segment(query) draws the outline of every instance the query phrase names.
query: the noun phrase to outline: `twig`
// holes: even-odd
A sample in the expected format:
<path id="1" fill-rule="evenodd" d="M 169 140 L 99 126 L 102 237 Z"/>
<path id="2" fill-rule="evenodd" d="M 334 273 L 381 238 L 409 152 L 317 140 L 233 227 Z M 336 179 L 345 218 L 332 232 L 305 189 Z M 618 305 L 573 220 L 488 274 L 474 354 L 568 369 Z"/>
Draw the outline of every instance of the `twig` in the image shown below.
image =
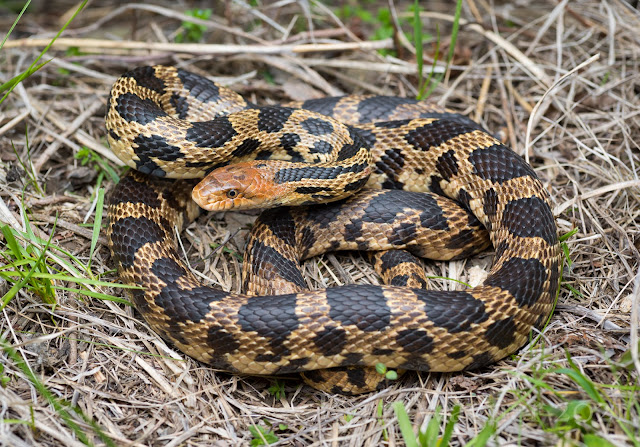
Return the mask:
<path id="1" fill-rule="evenodd" d="M 554 215 L 560 215 L 568 208 L 574 205 L 578 201 L 584 200 L 604 194 L 609 192 L 623 190 L 621 189 L 640 187 L 640 180 L 631 180 L 622 182 L 606 185 L 573 198 L 556 207 L 554 210 Z"/>
<path id="2" fill-rule="evenodd" d="M 327 67 L 349 69 L 368 71 L 376 71 L 385 73 L 406 74 L 415 75 L 418 71 L 417 64 L 411 63 L 405 63 L 400 61 L 378 62 L 361 61 L 357 60 L 326 59 L 314 58 L 305 58 L 304 63 L 310 66 L 321 65 Z M 444 66 L 437 66 L 433 69 L 435 73 L 442 73 L 446 70 Z M 423 68 L 426 75 L 431 71 L 431 66 Z M 451 67 L 455 69 L 464 69 L 467 67 L 459 66 Z"/>
<path id="3" fill-rule="evenodd" d="M 250 58 L 254 61 L 258 60 L 291 74 L 322 90 L 327 94 L 333 96 L 337 96 L 345 94 L 341 90 L 331 84 L 315 71 L 306 66 L 305 59 L 297 58 L 280 57 L 272 55 L 255 55 Z M 245 56 L 237 56 L 240 58 L 245 58 Z"/>
<path id="4" fill-rule="evenodd" d="M 590 319 L 600 325 L 606 330 L 620 331 L 623 328 L 608 320 L 603 316 L 592 310 L 582 306 L 576 305 L 569 305 L 559 304 L 555 307 L 557 311 L 565 311 L 573 313 L 577 315 L 584 316 Z"/>
<path id="5" fill-rule="evenodd" d="M 478 33 L 502 48 L 511 56 L 520 63 L 534 76 L 547 85 L 549 84 L 549 77 L 530 59 L 510 42 L 500 36 L 494 32 L 483 28 L 480 24 L 470 22 L 464 19 L 459 19 L 460 26 L 464 26 L 468 29 Z M 432 12 L 421 12 L 420 16 L 453 22 L 456 19 L 451 15 Z"/>
<path id="6" fill-rule="evenodd" d="M 253 35 L 232 27 L 229 27 L 211 20 L 205 20 L 174 11 L 170 9 L 155 5 L 134 3 L 122 6 L 105 15 L 90 25 L 85 27 L 72 30 L 68 30 L 68 34 L 83 34 L 100 29 L 103 24 L 130 10 L 141 10 L 155 13 L 163 16 L 168 17 L 219 30 L 260 43 L 266 43 L 261 39 Z"/>
<path id="7" fill-rule="evenodd" d="M 124 166 L 124 163 L 113 154 L 113 152 L 98 142 L 86 132 L 80 129 L 75 132 L 73 136 L 80 144 L 88 147 L 114 163 L 118 166 Z M 36 101 L 32 101 L 33 107 L 38 110 L 39 113 L 47 117 L 48 120 L 61 130 L 65 130 L 72 125 L 55 112 L 46 109 Z"/>
<path id="8" fill-rule="evenodd" d="M 14 127 L 29 115 L 30 111 L 28 110 L 24 110 L 18 115 L 12 119 L 10 121 L 0 128 L 0 136 L 2 135 Z"/>
<path id="9" fill-rule="evenodd" d="M 600 54 L 598 53 L 572 69 L 561 77 L 548 88 L 534 107 L 529 120 L 528 119 L 525 141 L 524 153 L 527 163 L 529 163 L 529 153 L 531 149 L 531 133 L 533 128 L 537 123 L 540 117 L 538 113 L 542 107 L 548 95 L 553 91 L 568 78 L 578 71 L 599 59 Z"/>
<path id="10" fill-rule="evenodd" d="M 486 66 L 485 76 L 483 80 L 478 98 L 475 114 L 474 121 L 480 122 L 482 118 L 484 112 L 484 108 L 486 103 L 490 85 L 492 77 L 493 65 Z"/>
<path id="11" fill-rule="evenodd" d="M 392 38 L 374 41 L 326 43 L 317 44 L 281 45 L 246 45 L 224 44 L 189 44 L 154 42 L 132 41 L 117 41 L 101 39 L 58 38 L 53 45 L 53 49 L 67 49 L 71 47 L 77 47 L 84 51 L 88 49 L 99 50 L 111 49 L 157 51 L 179 53 L 216 55 L 225 54 L 280 54 L 287 53 L 300 54 L 320 52 L 328 52 L 354 50 L 366 50 L 389 49 L 393 47 Z M 27 38 L 7 41 L 4 48 L 44 47 L 50 43 L 49 39 L 38 38 L 34 39 Z"/>
<path id="12" fill-rule="evenodd" d="M 0 222 L 10 225 L 14 230 L 20 231 L 24 231 L 24 229 L 20 223 L 6 205 L 3 199 L 0 196 Z"/>
<path id="13" fill-rule="evenodd" d="M 54 224 L 58 227 L 71 231 L 76 234 L 80 235 L 88 240 L 92 240 L 92 231 L 75 224 L 67 221 L 58 217 L 54 217 L 41 213 L 32 213 L 32 219 L 36 219 L 50 224 Z M 108 246 L 107 239 L 103 236 L 99 236 L 98 241 L 103 246 Z"/>
<path id="14" fill-rule="evenodd" d="M 96 113 L 104 105 L 99 101 L 95 101 L 90 104 L 89 107 L 80 114 L 73 120 L 62 134 L 51 144 L 47 148 L 37 159 L 34 164 L 34 170 L 36 174 L 40 172 L 41 168 L 58 149 L 62 143 L 62 138 L 66 138 L 77 130 L 85 121 Z"/>

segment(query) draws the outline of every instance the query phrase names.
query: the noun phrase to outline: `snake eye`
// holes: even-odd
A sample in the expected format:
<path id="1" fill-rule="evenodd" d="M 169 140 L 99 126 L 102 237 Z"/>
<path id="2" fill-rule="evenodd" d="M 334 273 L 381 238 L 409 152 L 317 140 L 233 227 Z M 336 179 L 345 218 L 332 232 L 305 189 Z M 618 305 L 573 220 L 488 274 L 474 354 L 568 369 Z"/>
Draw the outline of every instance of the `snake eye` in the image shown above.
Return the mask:
<path id="1" fill-rule="evenodd" d="M 231 189 L 227 191 L 227 197 L 230 198 L 234 198 L 238 195 L 238 191 L 235 189 Z"/>

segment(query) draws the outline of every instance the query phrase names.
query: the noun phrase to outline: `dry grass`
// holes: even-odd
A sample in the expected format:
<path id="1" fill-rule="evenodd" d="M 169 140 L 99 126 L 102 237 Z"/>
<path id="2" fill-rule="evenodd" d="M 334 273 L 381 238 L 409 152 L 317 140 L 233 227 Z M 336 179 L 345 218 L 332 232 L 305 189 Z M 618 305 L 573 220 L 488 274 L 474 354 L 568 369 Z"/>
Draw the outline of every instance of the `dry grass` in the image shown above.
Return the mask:
<path id="1" fill-rule="evenodd" d="M 640 240 L 640 13 L 621 0 L 499 2 L 491 8 L 484 0 L 465 1 L 461 30 L 451 71 L 431 97 L 478 120 L 528 158 L 551 193 L 561 234 L 578 229 L 567 244 L 572 265 L 565 272 L 557 310 L 540 340 L 486 370 L 457 374 L 409 374 L 380 392 L 355 398 L 324 394 L 302 386 L 294 379 L 284 381 L 285 397 L 271 395 L 269 379 L 219 374 L 173 350 L 149 330 L 130 306 L 60 291 L 54 308 L 24 287 L 2 310 L 0 333 L 53 395 L 77 406 L 118 445 L 250 445 L 250 425 L 273 426 L 281 445 L 403 445 L 391 402 L 402 401 L 415 428 L 441 408 L 445 420 L 456 404 L 462 407 L 451 441 L 456 446 L 470 441 L 486 426 L 493 427 L 489 445 L 568 445 L 594 442 L 588 435 L 597 434 L 614 445 L 640 445 L 639 369 L 637 348 L 627 360 L 622 355 L 638 344 Z M 259 9 L 245 9 L 246 1 L 238 0 L 215 7 L 202 41 L 212 45 L 173 43 L 183 16 L 179 7 L 134 5 L 118 8 L 94 1 L 76 20 L 49 54 L 56 58 L 18 87 L 0 107 L 0 220 L 21 229 L 25 211 L 42 237 L 51 235 L 56 215 L 57 223 L 52 242 L 86 263 L 90 253 L 92 224 L 96 183 L 94 164 L 83 166 L 73 156 L 84 146 L 96 151 L 114 167 L 119 165 L 105 148 L 104 111 L 110 83 L 132 66 L 156 63 L 175 64 L 219 79 L 252 100 L 263 103 L 347 93 L 415 95 L 416 69 L 410 46 L 400 42 L 397 59 L 382 57 L 376 49 L 394 47 L 391 39 L 370 43 L 372 26 L 353 17 L 341 21 L 330 13 L 337 8 L 299 1 L 263 2 Z M 83 443 L 13 359 L 0 355 L 7 383 L 0 390 L 0 445 L 77 446 Z M 240 252 L 253 215 L 209 215 L 182 236 L 190 262 L 211 282 L 237 292 L 240 263 L 232 252 Z M 0 55 L 2 81 L 26 70 L 47 40 L 56 33 L 76 6 L 70 1 L 51 1 L 25 16 Z M 328 256 L 307 264 L 310 287 L 378 280 L 359 255 Z M 435 35 L 436 23 L 441 25 L 443 54 L 449 48 L 451 2 L 429 2 L 430 12 L 422 14 L 426 31 Z M 429 273 L 467 280 L 470 266 L 488 267 L 489 256 L 476 260 L 428 265 Z M 92 274 L 116 281 L 102 238 L 92 258 Z M 580 399 L 592 414 L 582 421 L 553 414 Z M 30 155 L 43 193 L 39 193 L 20 166 Z M 102 443 L 85 421 L 75 418 L 93 443 Z M 569 367 L 594 383 L 595 395 L 576 374 L 560 370 Z M 2 13 L 2 29 L 8 29 L 15 15 Z M 402 18 L 408 4 L 398 1 L 395 12 Z M 209 243 L 226 243 L 227 250 L 214 252 Z M 388 5 L 380 1 L 366 6 L 373 12 Z M 438 282 L 434 287 L 458 287 L 453 281 Z M 93 287 L 120 296 L 120 289 Z M 0 284 L 3 295 L 10 287 L 6 282 Z M 106 177 L 100 186 L 111 186 Z"/>

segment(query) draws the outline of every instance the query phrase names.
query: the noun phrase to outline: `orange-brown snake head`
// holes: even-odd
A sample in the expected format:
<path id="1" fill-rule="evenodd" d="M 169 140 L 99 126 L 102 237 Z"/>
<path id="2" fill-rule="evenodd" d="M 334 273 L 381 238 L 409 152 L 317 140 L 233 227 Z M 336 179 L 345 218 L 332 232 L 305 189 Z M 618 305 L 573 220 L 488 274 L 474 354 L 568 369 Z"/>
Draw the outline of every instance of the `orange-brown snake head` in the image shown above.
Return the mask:
<path id="1" fill-rule="evenodd" d="M 286 196 L 288 189 L 285 184 L 278 184 L 273 181 L 273 173 L 269 166 L 269 162 L 248 161 L 219 168 L 211 172 L 199 183 L 193 189 L 192 198 L 202 208 L 209 211 L 218 211 L 268 208 L 280 204 L 286 204 Z"/>

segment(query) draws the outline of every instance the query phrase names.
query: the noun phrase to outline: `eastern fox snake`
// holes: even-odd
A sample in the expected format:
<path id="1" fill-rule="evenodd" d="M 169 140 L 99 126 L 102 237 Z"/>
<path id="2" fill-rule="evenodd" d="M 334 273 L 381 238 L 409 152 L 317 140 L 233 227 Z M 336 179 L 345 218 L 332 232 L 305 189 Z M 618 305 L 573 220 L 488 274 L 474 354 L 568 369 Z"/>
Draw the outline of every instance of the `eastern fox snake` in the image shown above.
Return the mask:
<path id="1" fill-rule="evenodd" d="M 525 161 L 468 118 L 416 101 L 390 97 L 347 97 L 312 100 L 289 107 L 252 105 L 236 94 L 194 74 L 170 67 L 140 67 L 121 76 L 112 88 L 108 102 L 107 129 L 111 149 L 134 169 L 113 190 L 108 200 L 108 239 L 122 281 L 141 287 L 132 293 L 135 306 L 154 330 L 189 355 L 224 371 L 259 375 L 383 364 L 390 368 L 430 371 L 453 371 L 480 367 L 505 357 L 523 345 L 532 327 L 540 327 L 548 318 L 558 289 L 561 263 L 557 231 L 546 190 Z M 242 185 L 251 169 L 269 164 L 272 157 L 283 161 L 267 173 L 272 186 L 289 188 L 295 204 L 342 199 L 362 188 L 411 190 L 415 192 L 365 191 L 345 201 L 310 207 L 282 208 L 264 213 L 255 225 L 244 263 L 244 283 L 250 294 L 227 293 L 201 284 L 179 259 L 174 232 L 199 214 L 189 195 L 194 182 L 161 178 L 199 177 L 223 165 L 227 179 Z M 443 259 L 465 256 L 486 246 L 481 226 L 485 226 L 496 252 L 493 268 L 482 285 L 463 291 L 434 291 L 418 288 L 424 281 L 420 273 L 390 274 L 392 285 L 350 285 L 314 291 L 305 290 L 298 266 L 299 260 L 330 249 L 406 250 Z M 230 200 L 253 198 L 270 201 L 258 182 L 249 180 L 249 186 L 213 188 Z M 392 261 L 388 251 L 375 258 L 381 272 L 412 261 Z M 425 241 L 436 248 L 419 248 Z M 446 198 L 416 192 L 432 192 Z"/>

